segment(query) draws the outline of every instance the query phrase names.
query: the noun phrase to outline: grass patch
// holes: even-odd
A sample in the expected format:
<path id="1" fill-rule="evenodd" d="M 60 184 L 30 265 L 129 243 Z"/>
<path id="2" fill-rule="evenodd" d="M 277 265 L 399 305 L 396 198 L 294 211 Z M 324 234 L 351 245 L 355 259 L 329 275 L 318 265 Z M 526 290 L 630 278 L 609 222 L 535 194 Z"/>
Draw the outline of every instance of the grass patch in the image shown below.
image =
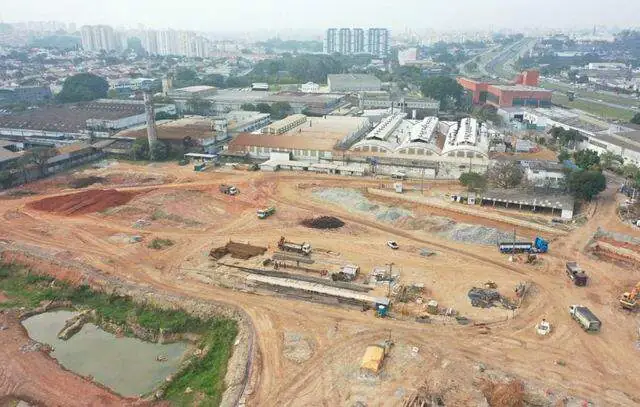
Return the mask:
<path id="1" fill-rule="evenodd" d="M 193 227 L 197 226 L 202 225 L 202 223 L 191 219 L 185 218 L 181 216 L 173 214 L 169 214 L 160 209 L 157 209 L 151 214 L 150 219 L 153 221 L 164 219 L 178 223 L 181 223 Z"/>
<path id="2" fill-rule="evenodd" d="M 125 334 L 131 334 L 127 323 L 135 323 L 145 328 L 157 332 L 162 328 L 165 332 L 180 333 L 193 332 L 203 335 L 198 347 L 210 349 L 204 357 L 192 356 L 190 365 L 171 382 L 165 390 L 165 398 L 178 405 L 218 406 L 224 391 L 224 379 L 237 331 L 236 321 L 220 318 L 200 319 L 180 310 L 163 310 L 147 304 L 138 304 L 127 298 L 96 291 L 85 285 L 74 286 L 62 281 L 56 280 L 49 276 L 37 274 L 19 266 L 11 265 L 0 265 L 0 290 L 7 295 L 8 301 L 0 304 L 0 308 L 24 307 L 33 308 L 39 305 L 41 301 L 56 300 L 68 300 L 80 308 L 94 309 L 103 322 L 115 323 L 124 328 Z M 191 393 L 185 394 L 186 387 L 193 389 Z"/>
<path id="3" fill-rule="evenodd" d="M 237 334 L 237 327 L 234 321 L 226 320 L 219 320 L 212 323 L 204 338 L 204 343 L 216 345 L 210 347 L 208 353 L 202 358 L 194 357 L 190 366 L 165 389 L 165 398 L 178 405 L 193 405 L 197 393 L 202 393 L 204 397 L 201 406 L 219 406 L 224 389 L 224 379 L 227 368 L 227 362 L 231 354 L 233 342 Z M 186 387 L 191 387 L 193 393 L 185 394 Z"/>
<path id="4" fill-rule="evenodd" d="M 566 107 L 579 109 L 605 119 L 614 119 L 627 122 L 634 116 L 634 111 L 608 106 L 576 98 L 574 101 L 570 101 L 566 95 L 555 93 L 552 96 L 552 102 Z"/>
<path id="5" fill-rule="evenodd" d="M 174 242 L 169 239 L 155 238 L 148 244 L 148 248 L 157 249 L 155 250 L 160 250 L 174 245 Z"/>

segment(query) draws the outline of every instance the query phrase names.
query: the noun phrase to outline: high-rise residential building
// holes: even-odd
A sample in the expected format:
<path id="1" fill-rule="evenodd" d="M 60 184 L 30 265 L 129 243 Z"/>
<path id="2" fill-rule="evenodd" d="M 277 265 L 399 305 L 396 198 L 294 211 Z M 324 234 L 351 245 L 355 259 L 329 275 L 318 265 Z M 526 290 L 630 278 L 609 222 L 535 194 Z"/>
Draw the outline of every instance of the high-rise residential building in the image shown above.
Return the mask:
<path id="1" fill-rule="evenodd" d="M 360 28 L 353 28 L 351 36 L 351 53 L 355 54 L 364 53 L 365 51 L 365 40 L 364 29 Z"/>
<path id="2" fill-rule="evenodd" d="M 324 52 L 328 54 L 337 52 L 346 55 L 362 53 L 369 53 L 375 57 L 380 58 L 387 58 L 389 50 L 389 33 L 388 29 L 382 28 L 372 28 L 368 29 L 365 36 L 365 30 L 361 28 L 356 28 L 352 29 L 348 28 L 331 28 L 326 31 L 324 42 Z"/>
<path id="3" fill-rule="evenodd" d="M 338 30 L 335 28 L 329 28 L 326 32 L 323 47 L 324 53 L 331 54 L 337 52 L 337 34 Z"/>
<path id="4" fill-rule="evenodd" d="M 370 28 L 367 33 L 367 52 L 371 54 L 380 58 L 384 58 L 388 56 L 389 48 L 389 33 L 388 29 L 384 28 Z"/>
<path id="5" fill-rule="evenodd" d="M 190 57 L 207 57 L 209 49 L 209 44 L 207 39 L 197 35 L 195 32 L 170 30 L 150 31 L 145 32 L 143 40 L 143 46 L 149 54 L 166 55 L 178 55 Z"/>
<path id="6" fill-rule="evenodd" d="M 107 51 L 120 50 L 122 49 L 122 45 L 112 27 L 104 25 L 90 26 L 86 25 L 81 28 L 82 46 L 85 51 L 89 51 L 98 52 L 102 50 Z"/>
<path id="7" fill-rule="evenodd" d="M 158 48 L 158 32 L 153 30 L 143 31 L 142 45 L 149 55 L 156 55 L 159 53 Z"/>
<path id="8" fill-rule="evenodd" d="M 342 28 L 338 30 L 337 48 L 337 52 L 346 55 L 351 54 L 351 29 L 347 28 Z"/>

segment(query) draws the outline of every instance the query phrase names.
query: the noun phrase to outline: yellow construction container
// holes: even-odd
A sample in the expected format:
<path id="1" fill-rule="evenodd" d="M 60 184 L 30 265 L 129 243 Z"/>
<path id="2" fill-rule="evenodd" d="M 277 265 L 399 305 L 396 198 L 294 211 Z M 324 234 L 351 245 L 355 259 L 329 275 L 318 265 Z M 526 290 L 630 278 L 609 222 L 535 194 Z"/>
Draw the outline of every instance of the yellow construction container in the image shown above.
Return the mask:
<path id="1" fill-rule="evenodd" d="M 385 350 L 382 346 L 376 345 L 368 346 L 362 359 L 361 365 L 361 369 L 372 373 L 377 374 L 381 368 L 385 355 Z"/>

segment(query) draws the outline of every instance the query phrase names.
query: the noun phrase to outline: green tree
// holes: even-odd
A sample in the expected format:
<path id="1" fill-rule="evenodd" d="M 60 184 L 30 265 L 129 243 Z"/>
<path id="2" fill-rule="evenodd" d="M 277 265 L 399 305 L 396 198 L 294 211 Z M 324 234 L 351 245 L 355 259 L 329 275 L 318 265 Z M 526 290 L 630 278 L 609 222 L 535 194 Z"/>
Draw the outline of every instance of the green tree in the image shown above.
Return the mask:
<path id="1" fill-rule="evenodd" d="M 137 54 L 135 55 L 141 56 L 146 55 L 146 51 L 145 51 L 140 38 L 136 37 L 131 37 L 127 39 L 127 49 L 131 50 Z"/>
<path id="2" fill-rule="evenodd" d="M 503 161 L 501 162 L 497 162 L 491 166 L 487 172 L 487 177 L 490 183 L 501 188 L 514 188 L 521 184 L 523 177 L 523 171 L 517 163 L 513 161 Z"/>
<path id="3" fill-rule="evenodd" d="M 64 82 L 62 90 L 57 96 L 58 100 L 62 102 L 71 102 L 88 101 L 106 97 L 109 87 L 108 82 L 102 77 L 88 73 L 81 73 L 67 78 Z"/>
<path id="4" fill-rule="evenodd" d="M 241 105 L 241 109 L 245 111 L 257 111 L 257 109 L 256 105 L 249 103 L 245 103 Z"/>
<path id="5" fill-rule="evenodd" d="M 158 161 L 167 160 L 169 151 L 167 144 L 162 141 L 158 140 L 151 144 L 149 151 L 149 158 L 153 161 Z"/>
<path id="6" fill-rule="evenodd" d="M 474 108 L 471 115 L 481 122 L 485 122 L 489 121 L 497 125 L 502 125 L 502 117 L 498 115 L 496 107 L 486 104 L 479 107 Z"/>
<path id="7" fill-rule="evenodd" d="M 272 119 L 277 120 L 283 119 L 285 117 L 291 112 L 291 105 L 287 102 L 276 102 L 271 105 L 270 111 Z"/>
<path id="8" fill-rule="evenodd" d="M 36 147 L 27 151 L 25 155 L 29 157 L 29 161 L 37 166 L 41 177 L 46 175 L 48 160 L 53 157 L 57 155 L 57 151 L 55 148 L 43 147 Z"/>
<path id="9" fill-rule="evenodd" d="M 271 107 L 266 103 L 258 103 L 256 106 L 257 111 L 261 113 L 267 113 L 271 114 Z"/>
<path id="10" fill-rule="evenodd" d="M 590 201 L 601 192 L 605 190 L 606 186 L 606 177 L 599 171 L 587 171 L 581 170 L 571 172 L 568 177 L 567 184 L 570 193 L 576 198 L 581 200 Z"/>
<path id="11" fill-rule="evenodd" d="M 132 160 L 144 160 L 149 158 L 149 146 L 148 139 L 145 137 L 141 138 L 137 138 L 134 142 L 131 149 Z"/>
<path id="12" fill-rule="evenodd" d="M 636 113 L 630 121 L 631 123 L 640 125 L 640 113 Z"/>
<path id="13" fill-rule="evenodd" d="M 562 163 L 566 161 L 567 160 L 571 159 L 571 155 L 567 150 L 563 149 L 562 149 L 558 155 L 558 162 Z"/>
<path id="14" fill-rule="evenodd" d="M 640 176 L 640 168 L 637 166 L 633 164 L 630 163 L 625 165 L 621 168 L 621 173 L 625 178 L 630 179 L 635 179 Z"/>
<path id="15" fill-rule="evenodd" d="M 225 86 L 225 79 L 223 75 L 217 74 L 210 74 L 205 77 L 202 82 L 204 85 L 213 86 L 219 88 L 224 88 Z"/>
<path id="16" fill-rule="evenodd" d="M 608 151 L 600 154 L 600 160 L 603 169 L 617 170 L 621 166 L 623 162 L 623 158 L 619 155 L 613 153 L 613 152 Z"/>
<path id="17" fill-rule="evenodd" d="M 581 141 L 585 138 L 579 131 L 575 130 L 566 130 L 560 127 L 553 127 L 550 132 L 557 144 L 564 148 L 572 147 L 573 148 L 575 144 Z"/>
<path id="18" fill-rule="evenodd" d="M 180 69 L 176 74 L 174 80 L 177 82 L 184 84 L 195 84 L 198 80 L 197 72 L 191 69 Z"/>
<path id="19" fill-rule="evenodd" d="M 423 81 L 420 88 L 423 95 L 434 99 L 440 101 L 441 107 L 444 109 L 456 107 L 460 107 L 462 103 L 462 98 L 464 90 L 460 84 L 456 82 L 456 80 L 446 76 L 435 76 L 427 78 Z"/>
<path id="20" fill-rule="evenodd" d="M 593 169 L 598 167 L 600 163 L 600 157 L 596 151 L 586 149 L 574 153 L 574 160 L 577 166 L 585 170 L 589 169 Z"/>
<path id="21" fill-rule="evenodd" d="M 468 191 L 480 191 L 485 189 L 487 184 L 487 178 L 485 175 L 474 172 L 467 172 L 462 174 L 459 178 L 460 183 L 466 187 L 467 187 Z"/>
<path id="22" fill-rule="evenodd" d="M 17 178 L 15 171 L 12 169 L 7 169 L 3 171 L 0 171 L 0 186 L 4 189 L 10 188 L 13 184 Z"/>

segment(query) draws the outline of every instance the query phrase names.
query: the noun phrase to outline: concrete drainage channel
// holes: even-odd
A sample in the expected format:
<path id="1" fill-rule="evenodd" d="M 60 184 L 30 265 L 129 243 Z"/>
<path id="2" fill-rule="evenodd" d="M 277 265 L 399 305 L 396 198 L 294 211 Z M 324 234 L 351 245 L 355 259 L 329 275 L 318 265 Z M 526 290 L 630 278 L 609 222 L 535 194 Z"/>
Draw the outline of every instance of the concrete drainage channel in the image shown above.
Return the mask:
<path id="1" fill-rule="evenodd" d="M 330 203 L 338 205 L 352 212 L 367 214 L 373 217 L 378 221 L 391 224 L 406 230 L 423 230 L 451 240 L 476 244 L 493 245 L 500 241 L 510 241 L 514 239 L 513 233 L 479 225 L 459 223 L 450 218 L 439 216 L 433 216 L 425 217 L 418 215 L 411 211 L 400 207 L 394 207 L 378 204 L 369 200 L 359 190 L 342 188 L 316 189 L 312 193 L 315 197 Z"/>

